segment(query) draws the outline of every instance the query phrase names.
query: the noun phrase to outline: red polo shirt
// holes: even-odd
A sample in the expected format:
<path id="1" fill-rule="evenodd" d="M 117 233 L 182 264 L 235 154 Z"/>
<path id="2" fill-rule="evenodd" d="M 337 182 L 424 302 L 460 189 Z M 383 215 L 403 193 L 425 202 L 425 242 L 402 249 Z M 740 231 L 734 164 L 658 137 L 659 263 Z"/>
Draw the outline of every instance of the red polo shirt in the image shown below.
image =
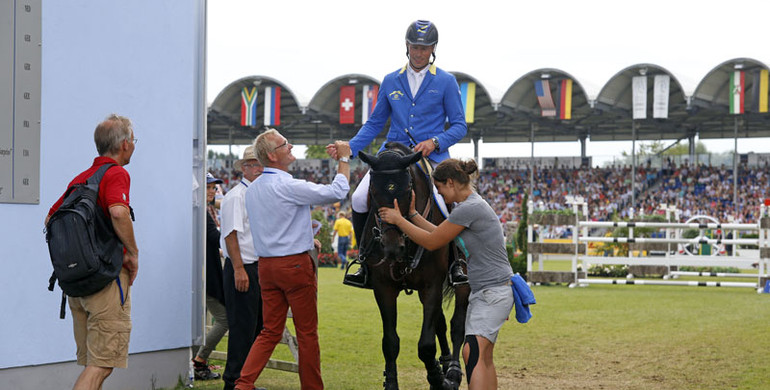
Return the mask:
<path id="1" fill-rule="evenodd" d="M 109 207 L 116 205 L 122 205 L 129 206 L 130 177 L 127 171 L 119 164 L 107 170 L 100 184 L 97 203 L 109 217 Z M 113 163 L 118 164 L 113 158 L 99 156 L 95 158 L 92 166 L 88 169 L 77 176 L 71 181 L 67 188 L 77 184 L 85 183 L 89 177 L 97 171 L 103 164 Z M 63 203 L 64 193 L 50 209 L 48 215 L 52 215 Z"/>

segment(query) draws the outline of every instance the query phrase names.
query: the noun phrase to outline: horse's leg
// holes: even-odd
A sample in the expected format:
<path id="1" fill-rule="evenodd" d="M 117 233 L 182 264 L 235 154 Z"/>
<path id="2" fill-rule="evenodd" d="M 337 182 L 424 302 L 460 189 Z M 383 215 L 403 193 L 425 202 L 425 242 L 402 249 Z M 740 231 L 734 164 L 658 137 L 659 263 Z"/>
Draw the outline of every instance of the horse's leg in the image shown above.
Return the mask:
<path id="1" fill-rule="evenodd" d="M 446 374 L 447 369 L 449 368 L 449 364 L 452 358 L 450 348 L 448 343 L 447 334 L 447 330 L 446 318 L 442 310 L 440 310 L 436 324 L 435 330 L 441 353 L 440 357 L 439 359 L 444 373 Z"/>
<path id="2" fill-rule="evenodd" d="M 442 389 L 444 377 L 443 372 L 436 357 L 436 324 L 439 317 L 439 313 L 442 309 L 441 304 L 441 284 L 439 283 L 432 287 L 419 290 L 420 297 L 423 307 L 423 320 L 420 338 L 418 342 L 418 355 L 420 359 L 424 364 L 427 372 L 427 379 L 432 389 Z"/>
<path id="3" fill-rule="evenodd" d="M 396 361 L 400 348 L 400 340 L 396 331 L 397 317 L 397 306 L 396 301 L 399 291 L 395 287 L 388 285 L 374 285 L 374 294 L 381 315 L 383 332 L 382 345 L 382 350 L 385 361 L 385 372 L 384 370 L 385 381 L 383 384 L 385 390 L 398 390 L 397 370 Z"/>
<path id="4" fill-rule="evenodd" d="M 450 328 L 452 343 L 452 360 L 449 369 L 446 373 L 445 389 L 458 389 L 462 380 L 462 370 L 459 363 L 461 350 L 463 346 L 465 334 L 465 324 L 470 288 L 468 284 L 464 284 L 455 286 L 455 306 L 453 315 L 450 322 Z"/>

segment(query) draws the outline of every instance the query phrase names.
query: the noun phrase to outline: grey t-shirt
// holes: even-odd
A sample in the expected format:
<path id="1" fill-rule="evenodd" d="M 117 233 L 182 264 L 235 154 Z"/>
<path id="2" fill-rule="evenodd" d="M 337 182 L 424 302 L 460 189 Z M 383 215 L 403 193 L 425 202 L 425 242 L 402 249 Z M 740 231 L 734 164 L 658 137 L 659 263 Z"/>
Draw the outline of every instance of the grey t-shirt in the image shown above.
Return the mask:
<path id="1" fill-rule="evenodd" d="M 478 291 L 488 287 L 504 285 L 513 274 L 507 255 L 502 227 L 493 209 L 474 191 L 465 201 L 456 204 L 450 214 L 448 220 L 452 223 L 466 227 L 458 237 L 462 239 L 468 255 L 468 274 L 471 291 Z"/>

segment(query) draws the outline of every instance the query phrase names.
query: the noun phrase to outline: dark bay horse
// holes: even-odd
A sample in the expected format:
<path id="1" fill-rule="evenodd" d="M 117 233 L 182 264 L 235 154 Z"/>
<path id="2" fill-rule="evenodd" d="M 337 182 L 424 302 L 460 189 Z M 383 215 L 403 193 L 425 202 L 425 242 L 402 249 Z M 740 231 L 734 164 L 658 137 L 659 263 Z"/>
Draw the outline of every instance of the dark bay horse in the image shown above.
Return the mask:
<path id="1" fill-rule="evenodd" d="M 392 207 L 396 198 L 403 213 L 408 213 L 411 197 L 414 190 L 416 211 L 435 225 L 439 225 L 444 219 L 431 194 L 432 185 L 428 175 L 415 164 L 421 157 L 421 153 L 414 153 L 403 144 L 391 142 L 376 156 L 359 153 L 359 157 L 370 166 L 369 215 L 360 245 L 362 255 L 369 267 L 369 275 L 381 316 L 383 329 L 382 349 L 385 360 L 385 376 L 384 389 L 389 390 L 398 390 L 396 360 L 399 354 L 400 340 L 396 330 L 397 320 L 397 297 L 403 289 L 408 295 L 417 290 L 423 309 L 423 319 L 418 346 L 418 354 L 427 371 L 427 378 L 431 389 L 458 389 L 462 378 L 459 356 L 464 338 L 464 324 L 470 290 L 468 284 L 452 287 L 448 282 L 448 271 L 450 251 L 450 245 L 434 251 L 427 251 L 415 244 L 395 226 L 382 222 L 377 215 L 377 211 L 381 206 Z M 451 352 L 446 337 L 447 327 L 441 303 L 445 297 L 451 298 L 453 292 L 455 301 L 454 312 L 450 322 L 452 346 Z M 437 337 L 441 348 L 441 361 L 436 360 L 436 341 Z"/>

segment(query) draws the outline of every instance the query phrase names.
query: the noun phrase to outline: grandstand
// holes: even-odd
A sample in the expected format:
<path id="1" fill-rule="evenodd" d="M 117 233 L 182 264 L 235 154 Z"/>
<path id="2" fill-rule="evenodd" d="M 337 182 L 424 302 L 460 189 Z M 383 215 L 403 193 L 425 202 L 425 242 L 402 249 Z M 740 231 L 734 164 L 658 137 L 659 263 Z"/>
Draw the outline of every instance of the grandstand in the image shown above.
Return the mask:
<path id="1" fill-rule="evenodd" d="M 654 213 L 660 203 L 675 205 L 684 210 L 683 219 L 694 213 L 706 213 L 725 220 L 751 221 L 766 194 L 769 155 L 759 154 L 742 155 L 727 162 L 700 158 L 695 155 L 695 138 L 712 139 L 766 137 L 770 128 L 768 110 L 767 65 L 750 58 L 736 58 L 721 63 L 710 71 L 692 91 L 685 90 L 676 76 L 661 66 L 647 63 L 630 66 L 613 75 L 594 98 L 589 96 L 578 79 L 559 69 L 545 68 L 529 72 L 514 82 L 500 98 L 492 97 L 473 75 L 453 71 L 460 85 L 475 84 L 470 113 L 466 141 L 472 141 L 477 159 L 479 142 L 527 142 L 538 143 L 578 141 L 580 146 L 573 157 L 561 157 L 550 166 L 548 158 L 533 159 L 519 156 L 484 160 L 478 189 L 498 213 L 501 222 L 516 220 L 524 193 L 530 194 L 536 208 L 553 210 L 565 208 L 565 196 L 578 195 L 588 199 L 592 220 L 602 221 L 617 217 L 627 217 L 631 208 L 642 214 Z M 329 81 L 306 103 L 299 102 L 290 89 L 278 80 L 265 76 L 249 76 L 235 81 L 222 90 L 208 109 L 208 144 L 215 145 L 250 143 L 263 127 L 260 120 L 247 125 L 241 121 L 242 93 L 245 89 L 259 94 L 280 89 L 280 119 L 272 124 L 296 144 L 321 145 L 336 139 L 351 139 L 364 120 L 361 98 L 354 101 L 355 123 L 339 124 L 340 88 L 352 86 L 360 97 L 365 87 L 378 85 L 378 81 L 364 74 L 347 74 Z M 625 165 L 591 168 L 592 157 L 585 154 L 588 141 L 613 141 L 688 140 L 690 155 L 680 159 L 656 156 L 638 164 L 635 157 Z M 295 168 L 295 175 L 312 181 L 329 182 L 328 162 L 319 161 Z M 264 110 L 266 99 L 257 99 L 254 107 L 258 118 Z M 548 99 L 538 98 L 537 88 L 548 90 Z M 213 172 L 228 180 L 235 172 Z M 632 85 L 641 78 L 644 82 L 641 90 Z M 730 103 L 738 94 L 741 100 L 738 106 Z M 569 94 L 562 87 L 569 85 Z M 661 75 L 665 86 L 660 86 Z"/>
<path id="2" fill-rule="evenodd" d="M 770 126 L 770 116 L 759 95 L 768 66 L 759 61 L 747 58 L 734 58 L 717 65 L 690 91 L 684 89 L 676 76 L 661 66 L 650 64 L 638 64 L 630 66 L 613 75 L 595 97 L 589 96 L 579 81 L 565 71 L 549 68 L 534 70 L 518 78 L 501 97 L 493 97 L 475 77 L 461 72 L 452 72 L 460 84 L 474 83 L 475 90 L 470 111 L 474 113 L 465 142 L 472 141 L 477 145 L 482 138 L 485 143 L 502 142 L 531 142 L 581 141 L 580 155 L 585 158 L 585 141 L 673 140 L 713 139 L 740 137 L 765 137 Z M 210 105 L 207 112 L 209 145 L 245 144 L 252 141 L 264 124 L 264 91 L 268 88 L 281 88 L 279 122 L 273 125 L 296 144 L 323 144 L 332 139 L 350 139 L 362 123 L 362 94 L 365 86 L 378 85 L 379 81 L 362 74 L 347 74 L 329 81 L 316 92 L 309 102 L 300 102 L 289 87 L 271 77 L 260 75 L 244 77 L 231 83 L 221 91 Z M 561 81 L 571 81 L 569 115 L 563 110 L 552 116 L 544 111 L 536 96 L 535 82 L 548 81 L 549 92 L 556 103 Z M 357 97 L 354 101 L 355 123 L 339 124 L 340 90 L 342 86 L 353 86 Z M 742 94 L 745 98 L 741 115 L 730 115 L 730 99 L 734 91 L 730 86 L 730 75 L 737 71 L 744 76 Z M 252 125 L 241 124 L 242 91 L 256 87 L 257 97 L 255 108 L 257 119 Z M 648 79 L 645 96 L 647 103 L 644 118 L 634 114 L 632 79 L 642 76 Z M 669 76 L 668 92 L 665 96 L 665 115 L 654 115 L 653 106 L 662 101 L 660 95 L 655 96 L 655 76 Z"/>

